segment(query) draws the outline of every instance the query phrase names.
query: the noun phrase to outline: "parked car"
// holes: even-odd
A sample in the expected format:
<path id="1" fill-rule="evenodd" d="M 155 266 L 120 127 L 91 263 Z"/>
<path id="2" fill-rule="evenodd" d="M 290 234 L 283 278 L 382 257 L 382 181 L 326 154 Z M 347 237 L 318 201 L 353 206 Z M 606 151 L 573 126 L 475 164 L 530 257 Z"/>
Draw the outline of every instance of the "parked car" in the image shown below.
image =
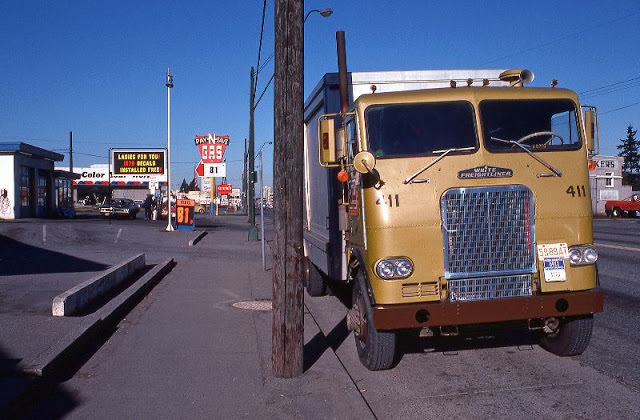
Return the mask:
<path id="1" fill-rule="evenodd" d="M 119 199 L 114 199 L 110 201 L 105 201 L 105 203 L 101 205 L 99 210 L 101 215 L 104 217 L 127 217 L 136 218 L 139 208 L 134 202 L 133 200 L 125 198 L 121 198 Z"/>
<path id="2" fill-rule="evenodd" d="M 627 217 L 625 216 L 633 217 L 637 216 L 640 211 L 640 194 L 635 194 L 629 197 L 628 197 L 623 200 L 612 200 L 606 201 L 605 206 L 605 212 L 607 216 L 620 217 Z"/>
<path id="3" fill-rule="evenodd" d="M 209 213 L 210 204 L 205 204 L 197 203 L 196 202 L 194 211 L 199 214 L 202 214 Z"/>

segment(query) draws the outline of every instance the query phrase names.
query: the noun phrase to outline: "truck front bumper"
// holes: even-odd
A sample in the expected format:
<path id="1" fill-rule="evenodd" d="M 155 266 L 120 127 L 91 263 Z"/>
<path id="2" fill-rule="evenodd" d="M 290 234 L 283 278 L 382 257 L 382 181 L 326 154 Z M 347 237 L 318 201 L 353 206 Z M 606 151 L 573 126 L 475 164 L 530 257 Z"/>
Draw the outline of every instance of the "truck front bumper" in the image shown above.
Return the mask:
<path id="1" fill-rule="evenodd" d="M 489 300 L 458 302 L 434 302 L 407 304 L 385 305 L 374 306 L 373 315 L 375 327 L 380 330 L 390 330 L 427 327 L 493 323 L 499 322 L 554 317 L 563 317 L 592 314 L 603 311 L 603 295 L 601 289 L 597 288 L 588 291 L 568 292 L 540 295 Z"/>

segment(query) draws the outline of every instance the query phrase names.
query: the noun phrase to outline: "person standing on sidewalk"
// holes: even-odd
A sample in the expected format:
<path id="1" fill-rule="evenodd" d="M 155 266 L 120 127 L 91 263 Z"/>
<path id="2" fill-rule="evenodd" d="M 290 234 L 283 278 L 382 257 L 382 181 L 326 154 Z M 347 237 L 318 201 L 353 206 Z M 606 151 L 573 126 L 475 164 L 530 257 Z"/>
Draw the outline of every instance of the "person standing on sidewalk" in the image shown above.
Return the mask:
<path id="1" fill-rule="evenodd" d="M 144 201 L 143 205 L 145 210 L 145 220 L 149 220 L 151 219 L 153 203 L 152 197 L 149 193 Z"/>

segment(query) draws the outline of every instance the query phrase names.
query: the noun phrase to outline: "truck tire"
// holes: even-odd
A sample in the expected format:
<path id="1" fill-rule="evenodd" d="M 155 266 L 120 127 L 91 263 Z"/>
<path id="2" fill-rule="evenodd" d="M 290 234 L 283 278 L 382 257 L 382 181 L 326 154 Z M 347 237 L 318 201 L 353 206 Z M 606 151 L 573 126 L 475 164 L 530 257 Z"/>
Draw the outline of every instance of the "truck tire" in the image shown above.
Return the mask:
<path id="1" fill-rule="evenodd" d="M 359 328 L 354 331 L 355 342 L 359 358 L 362 364 L 368 369 L 372 371 L 385 370 L 393 367 L 395 361 L 396 351 L 396 333 L 391 331 L 382 331 L 376 329 L 373 321 L 373 311 L 368 297 L 363 289 L 364 285 L 364 278 L 361 270 L 359 270 L 354 281 L 352 295 L 352 300 L 353 310 L 359 319 Z"/>
<path id="2" fill-rule="evenodd" d="M 621 217 L 623 214 L 622 210 L 620 208 L 616 207 L 612 210 L 612 216 L 618 218 L 616 217 Z"/>
<path id="3" fill-rule="evenodd" d="M 319 270 L 309 259 L 305 257 L 305 263 L 304 284 L 308 294 L 313 297 L 325 296 L 326 292 L 326 285 L 324 281 L 323 277 Z"/>
<path id="4" fill-rule="evenodd" d="M 558 331 L 554 333 L 542 336 L 540 340 L 540 346 L 546 350 L 561 357 L 580 355 L 585 351 L 589 343 L 592 334 L 593 322 L 593 315 L 589 315 L 584 317 L 568 319 L 563 320 L 560 324 Z"/>

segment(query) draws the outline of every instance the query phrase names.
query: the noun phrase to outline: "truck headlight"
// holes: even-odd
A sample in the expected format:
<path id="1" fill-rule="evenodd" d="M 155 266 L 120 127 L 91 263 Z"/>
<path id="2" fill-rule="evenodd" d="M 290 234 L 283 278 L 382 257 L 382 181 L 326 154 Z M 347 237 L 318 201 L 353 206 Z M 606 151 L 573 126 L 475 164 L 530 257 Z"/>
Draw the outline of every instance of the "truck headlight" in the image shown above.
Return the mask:
<path id="1" fill-rule="evenodd" d="M 389 258 L 381 259 L 376 265 L 376 274 L 383 279 L 394 279 L 405 278 L 411 275 L 413 270 L 413 264 L 408 258 L 402 257 L 397 258 Z"/>
<path id="2" fill-rule="evenodd" d="M 569 260 L 570 264 L 574 266 L 587 265 L 595 264 L 598 260 L 598 256 L 597 252 L 594 247 L 590 246 L 573 246 L 569 248 Z"/>

